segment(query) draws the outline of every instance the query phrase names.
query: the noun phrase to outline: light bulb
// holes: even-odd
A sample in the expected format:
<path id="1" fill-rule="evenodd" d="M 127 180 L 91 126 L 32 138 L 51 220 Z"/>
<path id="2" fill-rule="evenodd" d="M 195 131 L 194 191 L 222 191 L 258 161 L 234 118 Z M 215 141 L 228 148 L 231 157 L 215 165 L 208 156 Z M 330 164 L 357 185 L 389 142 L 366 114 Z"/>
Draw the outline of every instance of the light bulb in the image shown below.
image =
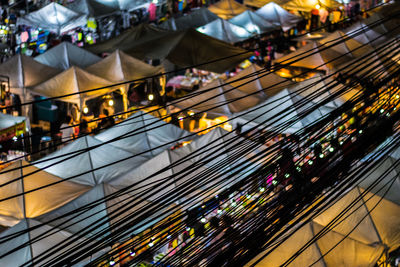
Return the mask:
<path id="1" fill-rule="evenodd" d="M 116 265 L 115 264 L 115 262 L 112 258 L 109 262 L 110 266 Z"/>
<path id="2" fill-rule="evenodd" d="M 111 106 L 115 105 L 114 104 L 114 100 L 113 99 L 109 99 L 108 101 L 108 105 Z"/>
<path id="3" fill-rule="evenodd" d="M 83 109 L 83 113 L 86 114 L 89 112 L 88 106 L 87 108 L 86 105 Z"/>
<path id="4" fill-rule="evenodd" d="M 201 218 L 200 222 L 201 220 L 201 223 L 206 223 L 207 222 L 206 218 Z"/>
<path id="5" fill-rule="evenodd" d="M 320 9 L 321 8 L 319 4 L 318 3 L 315 7 L 317 8 L 315 9 Z"/>
<path id="6" fill-rule="evenodd" d="M 149 94 L 148 96 L 148 100 L 151 101 L 154 99 L 154 95 L 153 94 Z"/>
<path id="7" fill-rule="evenodd" d="M 133 250 L 130 250 L 130 256 L 134 257 L 136 254 L 137 253 Z"/>
<path id="8" fill-rule="evenodd" d="M 261 187 L 260 190 L 260 192 L 264 192 L 265 190 L 265 188 Z"/>

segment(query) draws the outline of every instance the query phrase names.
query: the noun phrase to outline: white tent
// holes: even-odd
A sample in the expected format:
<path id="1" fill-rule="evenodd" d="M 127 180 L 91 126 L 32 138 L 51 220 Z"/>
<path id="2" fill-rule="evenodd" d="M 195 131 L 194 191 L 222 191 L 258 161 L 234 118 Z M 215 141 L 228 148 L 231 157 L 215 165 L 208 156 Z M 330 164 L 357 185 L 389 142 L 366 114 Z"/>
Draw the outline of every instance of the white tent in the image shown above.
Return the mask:
<path id="1" fill-rule="evenodd" d="M 152 66 L 132 57 L 118 49 L 110 55 L 98 62 L 88 66 L 85 70 L 89 72 L 105 79 L 116 83 L 125 81 L 129 81 L 143 78 L 155 75 L 163 72 L 162 66 Z"/>
<path id="2" fill-rule="evenodd" d="M 224 81 L 220 80 L 217 80 L 204 87 L 200 88 L 199 92 L 204 91 L 203 93 L 189 99 L 182 101 L 178 101 L 172 105 L 182 109 L 187 108 L 200 112 L 206 111 L 205 112 L 217 115 L 227 115 L 248 109 L 256 105 L 268 97 L 274 95 L 274 94 L 287 86 L 292 84 L 292 82 L 273 73 L 263 73 L 261 68 L 254 64 L 242 71 L 237 75 Z M 227 101 L 231 101 L 237 99 L 239 99 L 233 102 L 227 103 Z M 251 94 L 257 92 L 257 94 Z"/>
<path id="3" fill-rule="evenodd" d="M 148 158 L 148 159 L 160 153 L 167 148 L 173 146 L 177 143 L 184 141 L 184 139 L 176 141 L 177 139 L 185 137 L 190 134 L 189 133 L 171 124 L 167 123 L 144 112 L 139 111 L 124 121 L 107 130 L 97 135 L 94 137 L 104 142 L 127 135 L 131 136 L 109 143 L 114 146 L 130 152 L 134 154 L 143 153 L 142 156 Z M 151 149 L 153 150 L 145 153 L 144 152 Z"/>
<path id="4" fill-rule="evenodd" d="M 86 71 L 108 80 L 116 83 L 135 80 L 144 78 L 152 76 L 159 74 L 163 72 L 163 68 L 160 66 L 154 67 L 128 55 L 121 51 L 118 49 L 107 57 L 96 63 L 87 67 Z M 120 89 L 122 93 L 124 102 L 124 110 L 127 110 L 128 105 L 127 92 L 129 88 L 129 84 L 124 84 L 126 85 L 121 85 Z"/>
<path id="5" fill-rule="evenodd" d="M 21 102 L 24 103 L 33 100 L 26 88 L 34 86 L 54 76 L 60 72 L 60 71 L 51 67 L 42 64 L 37 62 L 30 57 L 23 55 L 19 54 L 12 57 L 7 61 L 1 64 L 0 65 L 0 71 L 1 75 L 8 76 L 10 83 L 10 92 L 17 94 L 21 97 Z M 23 107 L 25 116 L 30 116 L 31 114 L 29 111 L 29 106 Z"/>
<path id="6" fill-rule="evenodd" d="M 93 64 L 101 60 L 101 58 L 92 53 L 88 51 L 78 47 L 68 42 L 64 42 L 50 49 L 44 53 L 34 58 L 36 61 L 54 68 L 65 70 L 73 66 L 77 66 L 83 68 Z"/>
<path id="7" fill-rule="evenodd" d="M 19 235 L 15 238 L 1 244 L 0 245 L 0 266 L 20 266 L 30 264 L 34 265 L 31 260 L 55 246 L 72 235 L 70 232 L 58 229 L 48 225 L 43 225 L 36 229 Z M 25 219 L 13 227 L 6 230 L 0 234 L 0 239 L 5 238 L 10 235 L 17 234 L 23 231 L 25 231 L 32 227 L 36 227 L 42 224 L 39 221 L 30 219 Z M 80 244 L 85 239 L 81 239 L 64 246 L 51 256 L 57 257 L 56 256 Z M 86 259 L 76 266 L 82 266 L 86 263 L 90 262 L 90 259 Z M 92 258 L 96 258 L 106 251 L 99 251 L 96 255 L 92 255 Z M 22 245 L 27 245 L 14 252 L 10 253 L 13 249 L 15 249 Z M 48 230 L 52 232 L 52 235 L 47 235 Z"/>
<path id="8" fill-rule="evenodd" d="M 68 8 L 75 11 L 79 13 L 85 14 L 89 16 L 98 18 L 99 17 L 103 17 L 117 13 L 119 10 L 119 6 L 117 1 L 85 0 L 77 0 L 69 4 L 68 3 Z"/>
<path id="9" fill-rule="evenodd" d="M 38 161 L 35 166 L 45 169 L 49 173 L 53 174 L 65 179 L 78 175 L 78 177 L 71 179 L 71 181 L 87 185 L 94 185 L 104 182 L 108 182 L 117 177 L 129 171 L 143 163 L 147 159 L 142 156 L 137 156 L 133 157 L 133 154 L 108 144 L 104 144 L 96 138 L 90 136 L 86 136 L 78 139 L 70 144 Z M 101 169 L 93 171 L 95 169 L 101 167 Z M 70 159 L 66 159 L 72 156 L 75 156 Z M 83 152 L 80 150 L 88 150 Z M 58 165 L 56 163 L 61 161 Z M 88 172 L 85 174 L 81 173 Z"/>
<path id="10" fill-rule="evenodd" d="M 37 11 L 32 12 L 22 17 L 17 19 L 17 25 L 23 25 L 40 28 L 58 33 L 59 34 L 73 29 L 81 26 L 85 26 L 87 22 L 87 16 L 81 13 L 78 13 L 59 4 L 55 3 L 51 3 Z"/>
<path id="11" fill-rule="evenodd" d="M 219 17 L 210 11 L 205 7 L 201 7 L 201 8 L 195 10 L 189 14 L 185 14 L 185 15 L 176 19 L 172 17 L 160 25 L 160 27 L 168 30 L 172 30 L 176 31 L 179 30 L 183 30 L 191 28 L 196 28 L 202 26 L 215 20 L 219 18 Z"/>
<path id="12" fill-rule="evenodd" d="M 220 18 L 225 19 L 229 19 L 247 10 L 247 8 L 243 5 L 239 3 L 234 0 L 222 0 L 208 7 L 209 10 L 219 16 Z"/>
<path id="13" fill-rule="evenodd" d="M 275 61 L 280 64 L 293 66 L 294 67 L 301 67 L 311 69 L 320 69 L 328 71 L 347 62 L 352 59 L 351 55 L 345 55 L 340 53 L 333 49 L 327 48 L 322 46 L 317 42 L 313 42 L 309 44 L 300 48 L 294 52 L 282 57 Z"/>
<path id="14" fill-rule="evenodd" d="M 65 97 L 59 99 L 62 101 L 69 102 L 78 104 L 81 108 L 86 100 L 104 95 L 121 88 L 117 87 L 111 87 L 93 91 L 84 93 L 82 93 L 83 91 L 111 86 L 113 83 L 109 81 L 85 71 L 77 67 L 72 67 L 67 70 L 36 86 L 30 88 L 32 93 L 48 97 L 57 97 L 71 94 L 75 94 Z"/>
<path id="15" fill-rule="evenodd" d="M 306 126 L 320 118 L 333 110 L 327 107 L 321 107 L 304 117 L 302 115 L 306 110 L 316 105 L 316 103 L 309 100 L 305 100 L 305 97 L 297 94 L 295 88 L 287 88 L 282 90 L 262 103 L 247 110 L 231 115 L 237 117 L 232 121 L 242 124 L 247 123 L 243 126 L 243 130 L 246 130 L 252 127 L 262 127 L 268 129 L 292 133 L 302 129 Z M 283 124 L 288 122 L 292 122 L 288 125 L 285 125 L 285 129 L 276 128 Z M 302 100 L 300 107 L 295 107 L 295 104 Z"/>
<path id="16" fill-rule="evenodd" d="M 252 34 L 246 30 L 246 29 L 219 18 L 205 25 L 198 28 L 197 27 L 197 31 L 223 41 L 230 43 L 236 43 L 251 38 Z"/>
<path id="17" fill-rule="evenodd" d="M 270 2 L 262 7 L 256 11 L 256 14 L 260 15 L 262 17 L 266 20 L 281 26 L 284 31 L 296 26 L 299 21 L 301 21 L 301 18 L 288 12 L 274 2 Z"/>
<path id="18" fill-rule="evenodd" d="M 279 29 L 279 26 L 268 21 L 253 11 L 247 10 L 246 11 L 236 16 L 229 20 L 231 23 L 244 28 L 250 33 L 259 34 L 268 32 Z"/>
<path id="19" fill-rule="evenodd" d="M 323 237 L 302 253 L 290 266 L 305 266 L 311 264 L 344 238 L 343 242 L 329 253 L 320 259 L 317 266 L 374 266 L 383 253 L 397 249 L 400 245 L 400 206 L 400 198 L 398 192 L 400 190 L 399 169 L 392 171 L 366 194 L 362 195 L 369 186 L 373 183 L 394 164 L 395 160 L 389 157 L 376 169 L 367 174 L 358 187 L 354 188 L 346 193 L 337 201 L 318 216 L 309 224 L 300 229 L 274 251 L 260 262 L 257 266 L 276 266 L 282 264 L 302 246 L 338 215 L 350 204 L 357 199 L 357 204 L 344 214 L 343 219 Z"/>
<path id="20" fill-rule="evenodd" d="M 0 188 L 0 199 L 4 199 L 15 195 L 24 193 L 34 189 L 54 183 L 57 183 L 51 186 L 16 197 L 2 202 L 0 206 L 0 225 L 12 226 L 22 219 L 27 218 L 33 218 L 51 211 L 69 202 L 90 189 L 89 187 L 71 182 L 65 181 L 59 183 L 62 179 L 49 173 L 45 172 L 34 166 L 26 166 L 30 163 L 23 161 L 19 161 L 2 170 L 7 171 L 17 168 L 21 168 L 0 175 L 0 185 L 11 181 L 11 183 Z M 37 173 L 29 175 L 32 171 Z M 25 174 L 27 176 L 21 179 Z"/>

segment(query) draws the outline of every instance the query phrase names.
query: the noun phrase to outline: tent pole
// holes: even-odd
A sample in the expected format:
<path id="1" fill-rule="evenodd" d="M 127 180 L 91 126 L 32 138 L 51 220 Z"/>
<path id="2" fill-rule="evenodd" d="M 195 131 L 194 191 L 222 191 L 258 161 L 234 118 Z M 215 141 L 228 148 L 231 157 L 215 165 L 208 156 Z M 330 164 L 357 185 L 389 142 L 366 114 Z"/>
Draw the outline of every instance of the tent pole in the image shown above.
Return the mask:
<path id="1" fill-rule="evenodd" d="M 127 84 L 120 88 L 121 96 L 122 94 L 123 106 L 123 112 L 124 110 L 123 118 L 125 118 L 125 120 L 128 116 L 127 112 L 128 110 L 128 88 L 129 84 Z"/>

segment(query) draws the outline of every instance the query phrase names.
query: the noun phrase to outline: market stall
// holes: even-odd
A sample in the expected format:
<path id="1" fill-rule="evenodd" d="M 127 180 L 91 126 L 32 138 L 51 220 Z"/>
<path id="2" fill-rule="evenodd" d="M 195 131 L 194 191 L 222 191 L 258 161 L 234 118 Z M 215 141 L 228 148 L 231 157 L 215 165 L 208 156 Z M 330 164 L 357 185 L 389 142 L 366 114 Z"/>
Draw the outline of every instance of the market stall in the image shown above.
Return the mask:
<path id="1" fill-rule="evenodd" d="M 6 88 L 10 93 L 19 95 L 22 103 L 32 100 L 29 90 L 27 88 L 34 86 L 49 79 L 59 73 L 60 71 L 51 67 L 41 64 L 34 60 L 30 57 L 23 55 L 19 54 L 14 56 L 4 63 L 0 64 L 0 73 L 5 76 L 9 77 L 9 84 L 10 88 Z M 31 106 L 23 106 L 23 115 L 27 117 L 32 118 Z"/>
<path id="2" fill-rule="evenodd" d="M 91 136 L 86 136 L 78 139 L 38 161 L 33 163 L 37 168 L 43 168 L 49 173 L 64 179 L 76 176 L 78 177 L 68 180 L 74 182 L 81 184 L 94 186 L 103 182 L 108 182 L 140 165 L 148 159 L 143 156 L 133 156 L 134 154 L 110 144 L 102 144 L 102 141 Z M 79 155 L 82 149 L 91 149 Z M 79 154 L 74 157 L 69 159 L 70 155 Z M 115 162 L 115 164 L 108 166 L 107 165 Z M 101 169 L 95 170 L 97 168 Z"/>
<path id="3" fill-rule="evenodd" d="M 219 18 L 203 26 L 197 28 L 197 31 L 217 39 L 224 41 L 228 43 L 235 43 L 243 41 L 249 39 L 254 35 L 242 27 L 238 26 L 220 18 Z"/>
<path id="4" fill-rule="evenodd" d="M 0 180 L 1 184 L 10 183 L 0 188 L 0 195 L 2 199 L 22 193 L 26 195 L 12 198 L 3 202 L 0 208 L 0 224 L 4 226 L 11 226 L 26 218 L 33 218 L 49 212 L 62 206 L 88 191 L 90 187 L 78 184 L 68 181 L 57 183 L 62 180 L 60 177 L 53 175 L 34 166 L 29 166 L 29 162 L 18 160 L 4 169 L 0 175 Z M 38 191 L 34 191 L 29 193 L 25 193 L 36 188 L 48 185 L 53 183 L 56 183 L 50 187 L 46 187 Z M 5 172 L 9 170 L 15 171 Z M 16 170 L 14 168 L 21 168 Z"/>
<path id="5" fill-rule="evenodd" d="M 282 27 L 283 31 L 286 31 L 296 26 L 298 22 L 302 20 L 301 18 L 297 16 L 290 13 L 277 4 L 273 2 L 271 2 L 263 6 L 255 12 L 257 14 L 262 17 L 266 20 L 270 22 L 274 23 Z"/>
<path id="6" fill-rule="evenodd" d="M 140 111 L 135 113 L 130 117 L 124 121 L 105 131 L 95 136 L 95 138 L 103 142 L 109 141 L 109 140 L 127 135 L 130 133 L 136 133 L 111 143 L 112 145 L 130 152 L 131 153 L 136 154 L 141 153 L 143 157 L 148 159 L 162 152 L 162 151 L 188 139 L 187 137 L 189 133 L 172 124 L 167 123 L 142 111 Z"/>
<path id="7" fill-rule="evenodd" d="M 133 85 L 145 82 L 147 80 L 139 80 L 141 79 L 154 76 L 163 72 L 163 68 L 159 66 L 154 67 L 126 54 L 120 50 L 117 50 L 107 57 L 96 63 L 87 67 L 86 70 L 91 73 L 115 83 L 134 81 L 134 82 L 121 85 L 124 102 L 124 110 L 127 110 L 128 106 L 128 90 L 131 84 Z M 159 81 L 163 89 L 165 87 L 164 76 L 152 78 Z"/>
<path id="8" fill-rule="evenodd" d="M 38 62 L 52 67 L 57 69 L 66 70 L 71 67 L 76 66 L 82 68 L 84 68 L 95 63 L 100 62 L 101 58 L 91 53 L 68 42 L 62 42 L 62 43 L 50 49 L 44 53 L 40 55 L 35 57 L 34 60 Z"/>
<path id="9" fill-rule="evenodd" d="M 19 136 L 29 132 L 30 128 L 29 121 L 25 117 L 19 116 L 14 116 L 0 113 L 0 142 L 3 142 Z"/>
<path id="10" fill-rule="evenodd" d="M 266 20 L 255 12 L 248 10 L 247 10 L 242 13 L 230 19 L 229 22 L 236 25 L 244 28 L 249 32 L 255 34 L 260 34 L 269 32 L 280 29 L 280 26 Z"/>
<path id="11" fill-rule="evenodd" d="M 221 18 L 227 20 L 247 10 L 247 7 L 241 4 L 234 0 L 222 0 L 208 7 L 209 11 L 213 12 Z"/>
<path id="12" fill-rule="evenodd" d="M 171 18 L 161 24 L 160 27 L 169 30 L 173 30 L 175 31 L 179 30 L 183 30 L 191 28 L 197 28 L 213 21 L 219 18 L 219 17 L 210 11 L 205 7 L 201 7 L 188 14 L 178 18 Z"/>
<path id="13" fill-rule="evenodd" d="M 131 56 L 141 59 L 149 59 L 163 62 L 167 59 L 170 62 L 180 67 L 186 67 L 201 64 L 198 68 L 219 73 L 221 73 L 234 67 L 247 58 L 251 56 L 250 52 L 246 53 L 246 50 L 236 47 L 224 42 L 205 35 L 193 29 L 176 32 L 172 32 L 162 29 L 149 26 L 138 26 L 128 32 L 108 41 L 87 47 L 88 50 L 98 54 L 105 52 L 111 53 L 117 49 L 119 49 Z"/>

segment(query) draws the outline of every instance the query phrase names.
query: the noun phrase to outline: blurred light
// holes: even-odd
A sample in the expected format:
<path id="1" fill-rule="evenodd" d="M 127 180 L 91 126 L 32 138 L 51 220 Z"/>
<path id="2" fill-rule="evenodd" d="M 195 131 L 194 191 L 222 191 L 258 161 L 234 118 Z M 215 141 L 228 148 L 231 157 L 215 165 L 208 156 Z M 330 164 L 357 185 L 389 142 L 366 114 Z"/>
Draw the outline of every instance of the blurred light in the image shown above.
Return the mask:
<path id="1" fill-rule="evenodd" d="M 223 213 L 222 212 L 222 210 L 218 209 L 217 212 L 219 214 Z"/>
<path id="2" fill-rule="evenodd" d="M 297 167 L 296 168 L 296 169 L 299 173 L 301 170 L 301 168 L 299 166 Z"/>
<path id="3" fill-rule="evenodd" d="M 114 104 L 114 100 L 113 99 L 109 99 L 108 101 L 108 105 L 111 106 L 115 105 Z"/>
<path id="4" fill-rule="evenodd" d="M 206 218 L 201 218 L 200 222 L 201 220 L 201 223 L 206 223 L 207 222 Z"/>
<path id="5" fill-rule="evenodd" d="M 167 239 L 170 239 L 171 237 L 171 235 L 169 235 L 168 234 Z"/>
<path id="6" fill-rule="evenodd" d="M 384 113 L 384 111 L 386 110 L 382 109 L 381 108 L 380 113 Z"/>
<path id="7" fill-rule="evenodd" d="M 183 120 L 183 116 L 179 116 L 178 118 L 179 120 Z"/>
<path id="8" fill-rule="evenodd" d="M 396 95 L 396 99 L 399 99 L 400 97 L 399 95 Z"/>
<path id="9" fill-rule="evenodd" d="M 130 250 L 130 256 L 134 257 L 136 254 L 137 253 L 133 250 Z"/>
<path id="10" fill-rule="evenodd" d="M 189 116 L 193 116 L 195 113 L 193 111 L 189 111 L 188 114 Z"/>
<path id="11" fill-rule="evenodd" d="M 87 106 L 86 105 L 83 109 L 83 113 L 86 114 L 90 111 L 89 110 Z"/>
<path id="12" fill-rule="evenodd" d="M 198 31 L 204 34 L 205 32 L 206 34 L 206 28 L 204 27 L 200 27 L 196 29 L 198 30 L 196 31 Z"/>
<path id="13" fill-rule="evenodd" d="M 333 152 L 334 150 L 333 146 L 332 148 L 331 146 L 329 149 L 330 152 Z"/>
<path id="14" fill-rule="evenodd" d="M 186 227 L 186 231 L 190 231 L 191 228 L 190 227 Z"/>
<path id="15" fill-rule="evenodd" d="M 12 139 L 15 143 L 18 139 L 15 135 Z"/>
<path id="16" fill-rule="evenodd" d="M 311 161 L 310 159 L 308 162 L 309 165 L 312 165 L 313 163 L 312 159 Z"/>
<path id="17" fill-rule="evenodd" d="M 234 32 L 240 37 L 245 37 L 249 35 L 249 33 L 244 28 L 237 26 L 238 27 L 234 27 Z"/>
<path id="18" fill-rule="evenodd" d="M 320 9 L 322 7 L 318 4 L 314 7 L 316 7 L 316 9 Z"/>
<path id="19" fill-rule="evenodd" d="M 116 265 L 115 264 L 115 262 L 112 258 L 109 262 L 110 266 Z"/>
<path id="20" fill-rule="evenodd" d="M 361 130 L 359 130 L 359 134 L 362 134 L 364 132 Z"/>
<path id="21" fill-rule="evenodd" d="M 153 94 L 149 94 L 148 96 L 148 100 L 151 101 L 154 99 L 154 95 Z"/>
<path id="22" fill-rule="evenodd" d="M 262 186 L 260 189 L 260 192 L 264 192 L 265 190 L 264 186 L 263 188 Z"/>
<path id="23" fill-rule="evenodd" d="M 324 158 L 324 154 L 319 154 L 320 159 L 321 158 Z"/>
<path id="24" fill-rule="evenodd" d="M 286 173 L 285 176 L 285 178 L 289 178 L 290 176 L 290 174 Z"/>
<path id="25" fill-rule="evenodd" d="M 148 245 L 150 246 L 148 247 L 151 247 L 155 244 L 152 242 L 151 241 Z"/>
<path id="26" fill-rule="evenodd" d="M 246 198 L 249 199 L 252 197 L 249 195 L 247 195 Z"/>
<path id="27" fill-rule="evenodd" d="M 278 182 L 275 180 L 273 180 L 272 183 L 274 185 L 276 185 Z"/>

